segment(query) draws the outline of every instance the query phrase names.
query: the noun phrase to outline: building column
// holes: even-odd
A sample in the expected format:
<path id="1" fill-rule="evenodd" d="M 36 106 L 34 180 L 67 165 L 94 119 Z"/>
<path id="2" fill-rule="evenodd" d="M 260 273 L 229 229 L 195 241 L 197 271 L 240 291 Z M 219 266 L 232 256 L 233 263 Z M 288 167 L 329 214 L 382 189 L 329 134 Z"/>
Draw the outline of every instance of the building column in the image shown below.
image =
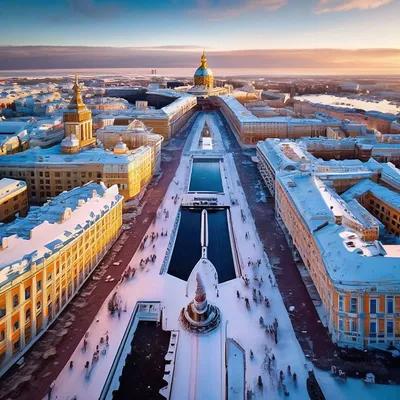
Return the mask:
<path id="1" fill-rule="evenodd" d="M 364 328 L 365 317 L 360 317 L 360 313 L 364 315 L 364 296 L 360 295 L 362 296 L 359 296 L 359 306 L 358 325 L 358 330 L 360 334 L 360 339 L 362 344 L 364 345 L 365 327 Z"/>
<path id="2" fill-rule="evenodd" d="M 20 352 L 25 346 L 25 325 L 26 321 L 25 314 L 25 306 L 24 308 L 25 300 L 25 295 L 24 286 L 21 282 L 19 285 L 20 292 L 19 295 L 20 300 L 19 315 L 20 336 Z M 31 316 L 32 314 L 32 309 L 31 311 Z"/>
<path id="3" fill-rule="evenodd" d="M 61 311 L 62 305 L 62 281 L 63 269 L 63 265 L 61 259 L 62 261 L 62 256 L 60 253 L 59 261 L 60 259 L 59 277 L 59 307 Z"/>
<path id="4" fill-rule="evenodd" d="M 36 335 L 37 330 L 36 325 L 36 307 L 37 299 L 36 301 L 37 290 L 37 286 L 36 271 L 35 269 L 35 273 L 32 278 L 32 284 L 31 297 L 32 301 L 31 320 L 31 338 L 33 339 Z"/>
<path id="5" fill-rule="evenodd" d="M 12 332 L 13 334 L 12 327 L 12 313 L 13 309 L 12 298 L 11 290 L 9 290 L 6 294 L 6 340 L 7 338 L 6 344 L 7 342 L 6 349 L 6 360 L 10 359 L 12 356 Z"/>
<path id="6" fill-rule="evenodd" d="M 44 329 L 47 325 L 48 320 L 47 311 L 47 272 L 45 267 L 45 263 L 43 261 L 42 269 L 43 273 L 43 277 L 42 279 L 43 283 L 42 292 L 42 298 L 41 302 L 42 306 L 42 329 Z"/>
<path id="7" fill-rule="evenodd" d="M 75 291 L 75 285 L 74 268 L 75 265 L 73 259 L 73 255 L 71 255 L 71 267 L 70 265 L 71 273 L 71 298 L 74 295 Z M 77 278 L 78 279 L 79 279 L 78 275 Z"/>
<path id="8" fill-rule="evenodd" d="M 51 301 L 51 320 L 55 319 L 54 318 L 55 310 L 55 302 L 56 284 L 56 262 L 53 262 L 52 282 Z"/>

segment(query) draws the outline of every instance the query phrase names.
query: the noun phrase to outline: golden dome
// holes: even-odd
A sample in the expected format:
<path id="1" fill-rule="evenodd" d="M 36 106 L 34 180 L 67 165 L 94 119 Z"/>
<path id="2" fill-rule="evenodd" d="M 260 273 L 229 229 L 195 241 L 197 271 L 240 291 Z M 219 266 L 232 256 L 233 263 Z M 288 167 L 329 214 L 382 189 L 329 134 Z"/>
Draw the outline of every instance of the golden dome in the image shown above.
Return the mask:
<path id="1" fill-rule="evenodd" d="M 201 65 L 196 71 L 194 75 L 194 84 L 197 86 L 204 86 L 208 88 L 213 88 L 214 80 L 213 73 L 211 69 L 207 67 L 207 59 L 205 54 L 203 50 L 203 53 L 201 59 Z"/>

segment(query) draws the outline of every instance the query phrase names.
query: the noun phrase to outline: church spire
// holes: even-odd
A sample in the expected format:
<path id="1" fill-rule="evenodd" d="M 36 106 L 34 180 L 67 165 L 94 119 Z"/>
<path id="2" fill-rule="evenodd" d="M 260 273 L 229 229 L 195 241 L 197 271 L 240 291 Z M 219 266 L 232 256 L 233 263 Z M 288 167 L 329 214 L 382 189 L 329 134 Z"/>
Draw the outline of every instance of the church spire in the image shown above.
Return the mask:
<path id="1" fill-rule="evenodd" d="M 83 102 L 81 90 L 78 79 L 78 75 L 76 73 L 75 75 L 73 89 L 73 95 L 71 100 L 68 106 L 68 109 L 84 110 L 86 107 Z"/>
<path id="2" fill-rule="evenodd" d="M 207 60 L 204 49 L 203 52 L 201 59 L 201 68 L 207 68 Z"/>

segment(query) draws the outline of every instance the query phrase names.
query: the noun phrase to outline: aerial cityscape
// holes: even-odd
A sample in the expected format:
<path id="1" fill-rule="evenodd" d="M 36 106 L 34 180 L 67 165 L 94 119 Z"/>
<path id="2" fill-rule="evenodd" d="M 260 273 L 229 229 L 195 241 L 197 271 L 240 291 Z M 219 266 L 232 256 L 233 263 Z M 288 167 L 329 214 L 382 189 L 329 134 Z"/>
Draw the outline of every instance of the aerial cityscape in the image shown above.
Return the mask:
<path id="1" fill-rule="evenodd" d="M 400 399 L 400 53 L 398 27 L 400 4 L 397 0 L 231 0 L 196 1 L 61 0 L 50 6 L 48 0 L 5 1 L 1 11 L 4 31 L 0 40 L 0 357 L 0 400 L 246 400 L 277 399 L 346 400 Z"/>

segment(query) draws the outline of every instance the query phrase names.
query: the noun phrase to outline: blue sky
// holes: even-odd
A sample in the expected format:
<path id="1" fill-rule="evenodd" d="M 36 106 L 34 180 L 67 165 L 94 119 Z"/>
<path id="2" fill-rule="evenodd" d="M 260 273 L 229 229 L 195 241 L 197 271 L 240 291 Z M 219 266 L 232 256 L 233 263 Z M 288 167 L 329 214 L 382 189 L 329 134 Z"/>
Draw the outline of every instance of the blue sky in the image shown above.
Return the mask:
<path id="1" fill-rule="evenodd" d="M 191 0 L 53 0 L 0 0 L 0 15 L 2 27 L 0 45 L 110 46 L 123 47 L 147 47 L 170 46 L 189 47 L 200 46 L 212 51 L 244 49 L 339 48 L 349 49 L 364 48 L 398 48 L 400 41 L 398 18 L 400 14 L 400 0 Z"/>

